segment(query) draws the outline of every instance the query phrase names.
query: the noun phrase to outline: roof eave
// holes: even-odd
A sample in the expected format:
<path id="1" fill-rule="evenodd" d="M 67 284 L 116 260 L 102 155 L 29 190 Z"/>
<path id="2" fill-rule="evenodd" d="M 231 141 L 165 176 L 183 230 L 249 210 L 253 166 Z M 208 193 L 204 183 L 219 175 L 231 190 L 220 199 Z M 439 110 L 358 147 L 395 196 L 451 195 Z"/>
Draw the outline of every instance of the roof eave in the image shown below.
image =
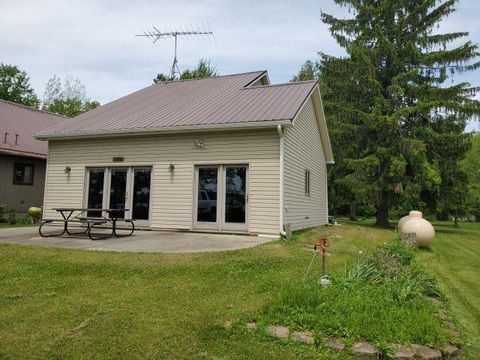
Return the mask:
<path id="1" fill-rule="evenodd" d="M 22 157 L 32 158 L 41 159 L 47 159 L 47 155 L 46 154 L 42 154 L 24 151 L 18 150 L 7 149 L 1 148 L 0 150 L 0 154 L 7 155 Z"/>
<path id="2" fill-rule="evenodd" d="M 279 120 L 274 120 L 256 121 L 237 123 L 211 124 L 184 126 L 177 126 L 158 128 L 147 129 L 143 128 L 117 130 L 84 132 L 65 134 L 37 134 L 33 137 L 39 140 L 60 140 L 86 138 L 113 137 L 133 135 L 147 135 L 166 134 L 191 132 L 212 131 L 231 130 L 235 129 L 242 130 L 267 128 L 276 127 L 279 125 L 291 125 L 291 119 L 281 119 Z"/>

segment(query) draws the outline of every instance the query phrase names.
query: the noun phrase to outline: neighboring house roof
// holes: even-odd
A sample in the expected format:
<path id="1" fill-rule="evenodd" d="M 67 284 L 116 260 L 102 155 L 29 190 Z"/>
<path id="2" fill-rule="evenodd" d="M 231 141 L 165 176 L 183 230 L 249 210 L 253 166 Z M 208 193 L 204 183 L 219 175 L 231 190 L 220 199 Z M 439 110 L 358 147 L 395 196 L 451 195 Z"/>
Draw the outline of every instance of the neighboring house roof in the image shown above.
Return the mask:
<path id="1" fill-rule="evenodd" d="M 157 132 L 173 130 L 200 129 L 231 127 L 238 127 L 279 124 L 289 124 L 294 118 L 316 86 L 316 81 L 295 82 L 275 85 L 261 85 L 268 81 L 266 70 L 247 73 L 212 77 L 202 79 L 177 81 L 155 84 L 73 118 L 69 122 L 64 122 L 39 132 L 36 137 L 40 139 L 69 138 L 74 137 Z"/>
<path id="2" fill-rule="evenodd" d="M 64 122 L 67 118 L 62 116 L 0 99 L 0 153 L 4 153 L 27 157 L 46 158 L 48 149 L 48 145 L 46 142 L 37 140 L 32 136 L 44 129 Z"/>

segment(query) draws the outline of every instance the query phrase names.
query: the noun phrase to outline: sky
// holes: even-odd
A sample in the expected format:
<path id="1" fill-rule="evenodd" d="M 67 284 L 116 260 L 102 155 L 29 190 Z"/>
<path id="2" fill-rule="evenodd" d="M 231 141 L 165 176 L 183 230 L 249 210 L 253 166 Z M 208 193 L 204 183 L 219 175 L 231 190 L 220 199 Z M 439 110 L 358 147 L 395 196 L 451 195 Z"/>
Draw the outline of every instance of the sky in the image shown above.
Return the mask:
<path id="1" fill-rule="evenodd" d="M 316 59 L 318 51 L 333 55 L 342 55 L 342 51 L 330 35 L 328 29 L 320 20 L 320 10 L 339 16 L 348 16 L 348 11 L 335 5 L 333 0 L 199 0 L 195 1 L 177 0 L 71 0 L 0 0 L 0 62 L 17 65 L 28 73 L 32 85 L 39 96 L 43 97 L 46 82 L 55 74 L 61 77 L 72 76 L 79 79 L 85 85 L 88 97 L 103 104 L 149 85 L 158 72 L 168 73 L 173 59 L 174 43 L 172 39 L 159 40 L 154 44 L 146 38 L 134 36 L 154 27 L 164 31 L 188 29 L 197 30 L 208 24 L 214 34 L 215 39 L 180 38 L 178 46 L 178 63 L 180 70 L 194 67 L 200 58 L 210 59 L 220 74 L 228 74 L 267 69 L 272 83 L 287 82 L 307 59 Z M 439 31 L 469 31 L 469 40 L 480 44 L 480 0 L 460 0 L 457 12 L 449 16 L 442 24 Z M 454 81 L 467 81 L 480 87 L 480 70 L 473 74 L 455 76 Z M 480 131 L 480 123 L 472 122 L 467 129 Z"/>

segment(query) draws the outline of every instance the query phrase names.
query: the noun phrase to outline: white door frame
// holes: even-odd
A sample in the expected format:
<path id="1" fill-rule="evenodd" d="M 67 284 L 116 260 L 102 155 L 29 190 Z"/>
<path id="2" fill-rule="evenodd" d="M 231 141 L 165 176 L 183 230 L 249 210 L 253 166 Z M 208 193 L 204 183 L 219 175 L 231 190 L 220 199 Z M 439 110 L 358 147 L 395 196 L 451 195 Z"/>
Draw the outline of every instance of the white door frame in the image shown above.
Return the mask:
<path id="1" fill-rule="evenodd" d="M 110 208 L 110 197 L 111 193 L 110 192 L 111 186 L 112 170 L 126 170 L 126 180 L 125 197 L 125 201 L 124 208 L 130 211 L 124 211 L 124 219 L 131 219 L 131 207 L 129 206 L 130 202 L 129 190 L 130 184 L 129 185 L 130 179 L 130 168 L 125 166 L 111 166 L 113 167 L 108 167 L 106 172 L 107 174 L 107 187 L 106 196 L 104 204 L 104 208 Z"/>
<path id="2" fill-rule="evenodd" d="M 151 222 L 152 206 L 153 174 L 153 166 L 130 166 L 129 169 L 129 181 L 127 181 L 127 191 L 131 194 L 129 202 L 127 203 L 127 207 L 130 209 L 129 214 L 129 219 L 133 218 L 133 211 L 134 189 L 134 178 L 135 170 L 150 170 L 150 186 L 149 201 L 149 205 L 148 220 L 135 219 L 135 226 L 149 227 Z"/>
<path id="3" fill-rule="evenodd" d="M 193 219 L 194 229 L 199 230 L 209 230 L 218 231 L 220 227 L 220 218 L 221 214 L 219 205 L 221 197 L 221 172 L 220 165 L 214 164 L 210 165 L 196 165 L 194 173 L 194 210 Z M 199 168 L 208 169 L 217 169 L 217 188 L 216 221 L 214 222 L 206 222 L 198 221 L 198 199 L 199 191 L 198 187 L 199 175 Z"/>
<path id="4" fill-rule="evenodd" d="M 222 166 L 222 174 L 221 178 L 222 182 L 222 196 L 221 200 L 222 202 L 221 221 L 221 231 L 233 231 L 248 232 L 249 228 L 249 172 L 249 168 L 248 164 L 226 164 Z M 245 223 L 228 223 L 225 221 L 226 201 L 226 169 L 230 167 L 245 167 L 245 211 L 244 209 Z"/>
<path id="5" fill-rule="evenodd" d="M 193 226 L 193 230 L 227 231 L 242 232 L 249 232 L 249 164 L 245 162 L 235 162 L 232 163 L 194 164 L 194 175 L 193 179 L 194 183 L 193 200 L 193 218 L 192 222 Z M 229 223 L 225 222 L 225 217 L 226 199 L 225 192 L 226 168 L 231 167 L 240 167 L 242 166 L 246 168 L 245 215 L 245 223 Z M 197 221 L 198 211 L 198 193 L 199 169 L 201 168 L 213 168 L 217 169 L 217 199 L 216 222 L 202 222 Z"/>
<path id="6" fill-rule="evenodd" d="M 107 167 L 97 166 L 93 166 L 91 167 L 86 167 L 85 170 L 85 180 L 83 196 L 83 207 L 88 208 L 89 183 L 90 177 L 90 171 L 93 170 L 103 170 L 104 172 L 103 194 L 102 199 L 102 209 L 107 202 L 108 182 L 108 177 L 107 173 L 108 173 Z M 106 214 L 102 212 L 102 216 L 106 216 L 108 214 Z"/>
<path id="7" fill-rule="evenodd" d="M 148 220 L 135 220 L 135 224 L 138 226 L 149 226 L 151 221 L 152 203 L 152 192 L 153 166 L 149 165 L 143 166 L 137 166 L 118 164 L 120 165 L 92 166 L 86 166 L 85 171 L 85 180 L 83 200 L 83 207 L 88 207 L 88 191 L 90 175 L 90 170 L 95 169 L 104 170 L 104 182 L 102 203 L 104 208 L 108 208 L 110 203 L 110 193 L 111 171 L 117 169 L 123 169 L 127 170 L 125 202 L 125 208 L 129 208 L 129 211 L 125 211 L 125 219 L 131 219 L 133 212 L 133 200 L 134 178 L 134 171 L 138 169 L 150 169 L 150 188 L 149 211 Z M 104 213 L 103 216 L 107 216 L 109 214 Z"/>

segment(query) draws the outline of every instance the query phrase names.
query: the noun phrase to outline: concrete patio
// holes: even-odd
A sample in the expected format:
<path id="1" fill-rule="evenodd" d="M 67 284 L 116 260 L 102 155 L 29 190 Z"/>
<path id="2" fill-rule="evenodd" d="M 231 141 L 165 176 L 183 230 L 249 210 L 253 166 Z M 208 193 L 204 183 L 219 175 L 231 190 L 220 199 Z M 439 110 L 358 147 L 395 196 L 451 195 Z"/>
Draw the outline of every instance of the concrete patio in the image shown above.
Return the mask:
<path id="1" fill-rule="evenodd" d="M 63 248 L 121 252 L 176 253 L 208 252 L 223 251 L 250 248 L 274 240 L 274 238 L 240 235 L 200 233 L 180 232 L 148 231 L 136 231 L 132 237 L 114 238 L 93 241 L 83 236 L 68 236 L 45 238 L 39 236 L 37 227 L 22 227 L 20 228 L 12 228 L 0 229 L 0 243 L 26 245 L 34 245 Z"/>

